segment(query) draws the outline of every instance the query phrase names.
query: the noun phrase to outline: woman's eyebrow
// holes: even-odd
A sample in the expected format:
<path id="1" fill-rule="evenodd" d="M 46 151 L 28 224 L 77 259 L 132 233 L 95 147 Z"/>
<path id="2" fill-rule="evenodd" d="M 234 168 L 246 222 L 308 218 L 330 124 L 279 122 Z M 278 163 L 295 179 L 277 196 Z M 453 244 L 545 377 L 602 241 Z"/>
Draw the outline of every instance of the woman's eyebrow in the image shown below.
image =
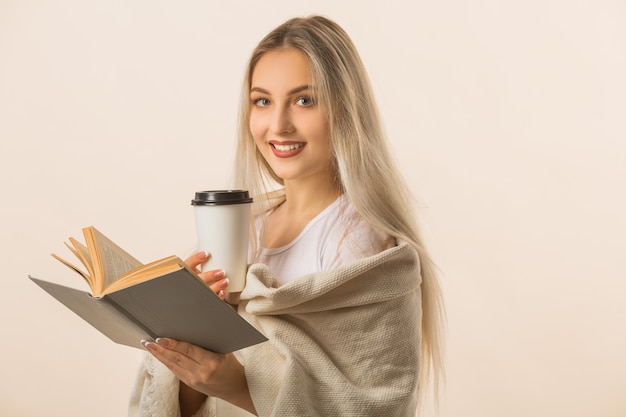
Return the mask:
<path id="1" fill-rule="evenodd" d="M 302 85 L 304 86 L 297 87 L 293 89 L 288 92 L 288 95 L 291 95 L 296 94 L 303 91 L 310 90 L 312 89 L 312 86 L 308 85 Z"/>
<path id="2" fill-rule="evenodd" d="M 308 90 L 312 90 L 314 88 L 310 85 L 303 85 L 290 90 L 287 93 L 287 95 L 291 95 L 296 94 L 300 92 Z M 251 92 L 257 92 L 263 94 L 270 94 L 270 92 L 260 87 L 252 87 L 250 91 Z"/>
<path id="3" fill-rule="evenodd" d="M 270 93 L 266 90 L 259 87 L 252 87 L 250 91 L 251 92 L 258 92 L 264 94 L 268 94 Z"/>

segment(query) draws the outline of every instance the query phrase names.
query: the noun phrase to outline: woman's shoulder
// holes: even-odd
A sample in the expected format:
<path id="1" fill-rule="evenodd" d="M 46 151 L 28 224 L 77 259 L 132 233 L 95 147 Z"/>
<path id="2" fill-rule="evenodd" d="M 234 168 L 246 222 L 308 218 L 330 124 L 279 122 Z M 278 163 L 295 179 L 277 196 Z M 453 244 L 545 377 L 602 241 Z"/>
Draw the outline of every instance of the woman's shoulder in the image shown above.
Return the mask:
<path id="1" fill-rule="evenodd" d="M 324 241 L 322 253 L 322 263 L 325 269 L 331 269 L 352 263 L 356 260 L 374 255 L 393 246 L 396 242 L 389 235 L 377 229 L 372 225 L 360 214 L 356 208 L 345 196 L 341 196 L 333 210 L 333 215 L 327 217 L 327 236 Z"/>

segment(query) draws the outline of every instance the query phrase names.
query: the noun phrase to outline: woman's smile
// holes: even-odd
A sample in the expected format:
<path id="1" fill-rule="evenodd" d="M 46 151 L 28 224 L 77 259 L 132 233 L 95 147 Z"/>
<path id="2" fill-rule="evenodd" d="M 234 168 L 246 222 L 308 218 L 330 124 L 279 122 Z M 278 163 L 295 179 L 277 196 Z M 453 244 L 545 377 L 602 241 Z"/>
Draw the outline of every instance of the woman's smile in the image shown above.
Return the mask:
<path id="1" fill-rule="evenodd" d="M 306 142 L 280 141 L 270 141 L 269 143 L 273 153 L 276 157 L 281 158 L 289 158 L 299 154 L 303 150 L 306 145 Z"/>

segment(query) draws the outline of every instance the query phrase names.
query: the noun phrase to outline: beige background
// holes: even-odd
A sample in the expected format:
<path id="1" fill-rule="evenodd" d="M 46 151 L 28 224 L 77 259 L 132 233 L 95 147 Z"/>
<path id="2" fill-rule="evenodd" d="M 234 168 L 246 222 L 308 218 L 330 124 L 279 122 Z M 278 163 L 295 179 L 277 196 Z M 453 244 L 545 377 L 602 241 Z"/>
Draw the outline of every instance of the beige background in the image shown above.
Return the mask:
<path id="1" fill-rule="evenodd" d="M 327 14 L 345 27 L 358 45 L 370 74 L 397 160 L 420 201 L 425 233 L 442 273 L 449 315 L 448 386 L 443 402 L 443 416 L 622 417 L 626 414 L 626 276 L 625 246 L 626 172 L 626 4 L 621 0 L 441 1 L 357 1 L 318 0 L 310 3 L 272 0 L 263 2 L 171 1 L 0 0 L 0 173 L 2 180 L 0 314 L 0 414 L 4 416 L 123 416 L 141 351 L 114 345 L 27 280 L 27 273 L 81 288 L 81 280 L 48 256 L 51 251 L 65 253 L 61 242 L 92 223 L 145 262 L 169 254 L 185 255 L 194 245 L 192 210 L 189 202 L 196 190 L 223 186 L 229 180 L 240 82 L 247 56 L 261 36 L 288 17 L 313 13 Z"/>

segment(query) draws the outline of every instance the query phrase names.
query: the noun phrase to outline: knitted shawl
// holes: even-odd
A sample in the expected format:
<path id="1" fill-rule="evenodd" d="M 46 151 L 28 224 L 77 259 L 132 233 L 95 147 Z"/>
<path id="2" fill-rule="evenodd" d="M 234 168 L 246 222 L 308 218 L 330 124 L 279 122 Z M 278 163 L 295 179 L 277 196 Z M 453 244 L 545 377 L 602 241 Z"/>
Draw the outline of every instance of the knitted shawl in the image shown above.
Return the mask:
<path id="1" fill-rule="evenodd" d="M 265 264 L 254 264 L 249 267 L 246 287 L 241 294 L 239 313 L 270 340 L 239 351 L 236 356 L 244 364 L 249 390 L 259 417 L 334 416 L 350 417 L 414 416 L 417 404 L 418 374 L 421 337 L 421 299 L 418 255 L 408 244 L 402 244 L 338 269 L 310 274 L 281 286 Z M 178 416 L 178 380 L 164 367 L 148 354 L 140 371 L 131 400 L 129 416 Z M 250 416 L 246 412 L 210 397 L 197 415 L 204 417 L 229 417 Z"/>

